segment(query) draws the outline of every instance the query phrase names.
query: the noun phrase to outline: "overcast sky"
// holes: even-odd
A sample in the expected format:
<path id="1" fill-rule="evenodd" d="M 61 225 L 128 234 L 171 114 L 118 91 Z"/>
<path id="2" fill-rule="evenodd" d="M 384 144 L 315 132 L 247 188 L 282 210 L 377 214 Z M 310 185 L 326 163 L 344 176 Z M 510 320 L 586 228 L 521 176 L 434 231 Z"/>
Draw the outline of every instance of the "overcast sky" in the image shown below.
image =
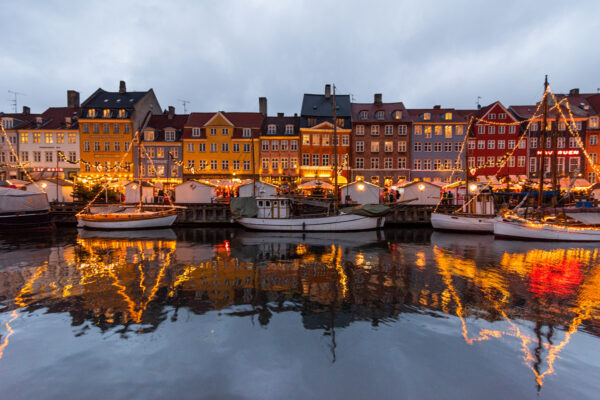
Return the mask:
<path id="1" fill-rule="evenodd" d="M 267 96 L 269 112 L 299 113 L 303 93 L 322 93 L 325 83 L 335 83 L 340 94 L 351 94 L 355 102 L 372 102 L 374 93 L 382 92 L 384 101 L 403 101 L 408 108 L 429 107 L 438 104 L 446 107 L 474 108 L 479 95 L 484 106 L 498 99 L 507 105 L 534 103 L 542 93 L 543 75 L 548 74 L 554 92 L 564 92 L 576 86 L 587 92 L 596 92 L 600 86 L 600 52 L 596 47 L 600 1 L 481 1 L 477 0 L 399 1 L 293 1 L 281 0 L 197 1 L 62 1 L 46 0 L 37 2 L 4 0 L 1 4 L 0 111 L 12 112 L 10 90 L 26 93 L 18 98 L 18 104 L 31 106 L 33 112 L 41 112 L 49 106 L 66 106 L 66 89 L 79 90 L 82 101 L 99 87 L 116 92 L 119 80 L 126 80 L 128 90 L 154 89 L 162 108 L 173 105 L 182 113 L 181 99 L 189 101 L 188 111 L 258 111 L 258 96 Z"/>

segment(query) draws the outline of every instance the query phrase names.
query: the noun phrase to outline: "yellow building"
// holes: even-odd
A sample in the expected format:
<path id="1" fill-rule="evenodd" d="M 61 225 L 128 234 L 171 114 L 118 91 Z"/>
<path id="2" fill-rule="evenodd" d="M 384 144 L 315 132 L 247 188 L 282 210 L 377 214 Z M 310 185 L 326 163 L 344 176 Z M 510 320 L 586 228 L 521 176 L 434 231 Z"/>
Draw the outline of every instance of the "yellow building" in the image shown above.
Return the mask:
<path id="1" fill-rule="evenodd" d="M 184 180 L 193 178 L 200 179 L 218 179 L 251 178 L 254 173 L 258 173 L 259 153 L 259 139 L 263 116 L 259 113 L 235 113 L 219 112 L 215 113 L 191 113 L 184 130 L 183 138 Z"/>
<path id="2" fill-rule="evenodd" d="M 119 92 L 108 92 L 100 88 L 86 100 L 82 103 L 79 121 L 80 151 L 80 176 L 100 178 L 107 175 L 119 179 L 130 179 L 134 177 L 132 143 L 136 133 L 142 126 L 148 114 L 161 114 L 161 109 L 157 99 L 152 89 L 142 92 L 126 92 L 125 82 L 121 81 Z"/>

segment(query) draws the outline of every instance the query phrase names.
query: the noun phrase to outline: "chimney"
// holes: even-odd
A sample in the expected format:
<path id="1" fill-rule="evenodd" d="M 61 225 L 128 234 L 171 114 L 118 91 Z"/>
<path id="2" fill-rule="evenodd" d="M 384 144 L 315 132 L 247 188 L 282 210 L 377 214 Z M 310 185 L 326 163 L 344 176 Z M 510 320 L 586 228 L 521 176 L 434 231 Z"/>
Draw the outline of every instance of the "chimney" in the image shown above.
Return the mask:
<path id="1" fill-rule="evenodd" d="M 168 119 L 170 120 L 174 118 L 175 112 L 175 107 L 171 106 L 169 106 L 168 109 Z"/>
<path id="2" fill-rule="evenodd" d="M 435 105 L 434 104 L 433 109 L 441 109 L 441 105 Z"/>
<path id="3" fill-rule="evenodd" d="M 25 115 L 30 115 L 30 107 L 26 106 L 23 106 L 23 109 L 22 114 Z"/>
<path id="4" fill-rule="evenodd" d="M 579 88 L 574 88 L 570 90 L 569 93 L 570 96 L 578 96 L 579 94 Z"/>
<path id="5" fill-rule="evenodd" d="M 325 87 L 325 98 L 328 99 L 331 97 L 331 86 L 330 84 L 326 84 Z"/>
<path id="6" fill-rule="evenodd" d="M 374 104 L 378 105 L 382 104 L 382 94 L 380 93 L 375 93 L 374 96 Z"/>
<path id="7" fill-rule="evenodd" d="M 284 113 L 280 112 L 278 112 L 277 115 L 277 117 L 283 117 L 284 115 Z"/>
<path id="8" fill-rule="evenodd" d="M 259 111 L 265 118 L 267 115 L 267 98 L 265 97 L 259 97 Z"/>
<path id="9" fill-rule="evenodd" d="M 70 108 L 79 108 L 80 106 L 80 93 L 74 90 L 68 90 L 67 93 L 67 106 Z"/>
<path id="10" fill-rule="evenodd" d="M 125 81 L 120 81 L 119 89 L 119 93 L 121 94 L 126 93 L 126 85 Z"/>
<path id="11" fill-rule="evenodd" d="M 294 113 L 294 117 L 297 117 L 299 115 L 296 113 Z"/>

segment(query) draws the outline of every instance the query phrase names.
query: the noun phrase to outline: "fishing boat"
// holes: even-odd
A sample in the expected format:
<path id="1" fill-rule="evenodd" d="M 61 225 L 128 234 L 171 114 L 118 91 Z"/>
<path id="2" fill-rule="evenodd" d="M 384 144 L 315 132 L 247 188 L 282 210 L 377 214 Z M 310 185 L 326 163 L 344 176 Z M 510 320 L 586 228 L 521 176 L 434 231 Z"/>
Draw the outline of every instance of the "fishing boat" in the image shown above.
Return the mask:
<path id="1" fill-rule="evenodd" d="M 586 213 L 576 213 L 573 209 L 556 207 L 544 208 L 544 172 L 540 173 L 537 208 L 531 212 L 528 208 L 507 212 L 497 218 L 494 224 L 494 234 L 496 238 L 542 241 L 566 241 L 579 242 L 600 241 L 600 225 L 593 211 L 591 216 Z M 545 89 L 543 100 L 543 115 L 541 135 L 540 166 L 546 165 L 545 160 L 546 148 L 545 150 L 548 106 L 548 83 L 547 76 L 544 85 Z M 556 121 L 552 133 L 552 139 L 556 139 L 560 105 L 556 103 Z M 557 178 L 556 168 L 552 168 L 552 180 L 554 188 L 552 192 L 556 196 Z M 555 166 L 557 160 L 553 159 L 550 164 Z M 558 199 L 554 197 L 552 202 L 556 205 Z M 555 158 L 557 152 L 552 152 L 553 158 Z"/>
<path id="2" fill-rule="evenodd" d="M 384 216 L 389 212 L 390 208 L 384 205 L 365 205 L 338 209 L 339 197 L 337 143 L 337 123 L 335 86 L 334 84 L 332 97 L 333 135 L 333 163 L 332 170 L 334 179 L 332 209 L 328 205 L 326 211 L 317 215 L 309 215 L 297 212 L 297 208 L 292 209 L 292 202 L 299 202 L 303 200 L 274 196 L 246 197 L 235 198 L 231 200 L 230 205 L 234 221 L 249 229 L 267 231 L 276 231 L 299 232 L 316 231 L 339 232 L 368 230 L 383 228 L 385 221 Z M 256 188 L 256 175 L 253 161 L 253 170 L 254 188 Z"/>
<path id="3" fill-rule="evenodd" d="M 177 209 L 173 204 L 167 209 L 152 210 L 144 209 L 142 190 L 142 181 L 141 174 L 139 174 L 137 185 L 139 189 L 139 204 L 136 206 L 123 206 L 91 207 L 92 202 L 76 215 L 79 228 L 95 229 L 116 230 L 150 229 L 171 227 L 177 218 Z M 151 115 L 150 111 L 146 117 L 141 129 L 135 133 L 139 138 L 139 132 L 143 130 L 147 124 Z M 142 144 L 139 140 L 138 149 L 138 160 L 141 160 L 141 154 Z M 107 191 L 107 185 L 104 190 Z"/>
<path id="4" fill-rule="evenodd" d="M 475 183 L 469 183 L 468 156 L 468 139 L 475 119 L 471 117 L 467 128 L 467 132 L 463 146 L 465 153 L 464 171 L 465 179 L 464 183 L 465 189 L 464 203 L 461 208 L 453 212 L 448 213 L 438 212 L 439 205 L 431 215 L 430 220 L 433 228 L 437 230 L 470 233 L 493 233 L 495 216 L 496 217 L 493 194 L 488 185 L 481 188 Z M 459 184 L 456 188 L 457 194 L 456 199 L 461 187 Z M 471 192 L 475 193 L 473 199 L 470 195 Z M 475 192 L 480 189 L 478 193 Z"/>
<path id="5" fill-rule="evenodd" d="M 3 231 L 41 229 L 47 229 L 52 226 L 50 213 L 50 209 L 46 194 L 30 192 L 7 187 L 0 187 L 0 230 Z"/>
<path id="6" fill-rule="evenodd" d="M 274 196 L 266 197 L 257 198 L 251 197 L 231 199 L 231 207 L 234 220 L 246 228 L 254 230 L 298 232 L 316 231 L 339 232 L 378 229 L 383 228 L 385 221 L 384 215 L 389 211 L 389 207 L 381 205 L 368 205 L 345 208 L 334 214 L 330 215 L 325 214 L 316 216 L 306 215 L 295 215 L 292 211 L 292 199 Z"/>

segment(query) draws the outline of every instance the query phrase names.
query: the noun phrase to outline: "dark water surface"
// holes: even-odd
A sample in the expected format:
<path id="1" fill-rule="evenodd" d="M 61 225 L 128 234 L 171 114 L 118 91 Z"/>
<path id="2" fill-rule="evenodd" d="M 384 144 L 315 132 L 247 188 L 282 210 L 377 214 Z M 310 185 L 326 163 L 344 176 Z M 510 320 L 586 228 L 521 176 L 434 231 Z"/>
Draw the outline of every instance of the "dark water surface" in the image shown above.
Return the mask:
<path id="1" fill-rule="evenodd" d="M 244 399 L 457 399 L 468 398 L 597 399 L 600 395 L 600 255 L 595 245 L 526 243 L 493 240 L 490 236 L 444 234 L 421 229 L 397 229 L 380 232 L 294 235 L 249 232 L 226 228 L 202 228 L 114 234 L 64 229 L 47 236 L 16 235 L 0 238 L 0 399 L 162 399 L 171 398 Z"/>

